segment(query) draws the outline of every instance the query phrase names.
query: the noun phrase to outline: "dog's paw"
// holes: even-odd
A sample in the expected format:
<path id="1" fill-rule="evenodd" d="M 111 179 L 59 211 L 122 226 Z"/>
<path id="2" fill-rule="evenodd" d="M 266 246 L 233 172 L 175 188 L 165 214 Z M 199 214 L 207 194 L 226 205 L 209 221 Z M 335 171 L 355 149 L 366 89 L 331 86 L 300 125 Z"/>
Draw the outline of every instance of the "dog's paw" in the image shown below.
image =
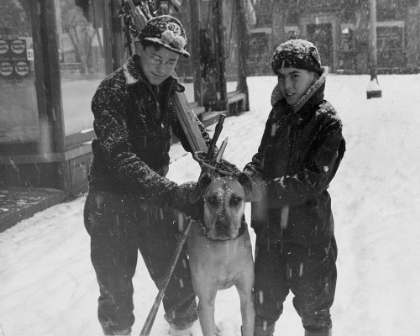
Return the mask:
<path id="1" fill-rule="evenodd" d="M 190 328 L 183 330 L 179 330 L 171 327 L 169 331 L 168 335 L 173 336 L 194 336 L 194 334 L 188 329 Z"/>
<path id="2" fill-rule="evenodd" d="M 216 327 L 216 332 L 217 330 L 216 336 L 239 336 L 240 334 L 240 330 L 238 330 L 237 325 L 231 321 L 221 320 Z"/>
<path id="3" fill-rule="evenodd" d="M 192 324 L 192 325 L 185 329 L 180 330 L 171 325 L 170 326 L 169 333 L 167 333 L 171 336 L 202 336 L 201 328 L 198 320 Z"/>

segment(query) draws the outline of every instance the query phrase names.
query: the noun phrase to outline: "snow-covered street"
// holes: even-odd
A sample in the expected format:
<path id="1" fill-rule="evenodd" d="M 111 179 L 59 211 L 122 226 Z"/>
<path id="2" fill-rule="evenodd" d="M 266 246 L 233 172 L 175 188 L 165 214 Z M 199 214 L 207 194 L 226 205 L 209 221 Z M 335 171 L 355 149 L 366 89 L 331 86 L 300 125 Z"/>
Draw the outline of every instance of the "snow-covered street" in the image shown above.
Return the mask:
<path id="1" fill-rule="evenodd" d="M 366 100 L 366 89 L 370 79 L 368 75 L 340 76 L 333 74 L 327 77 L 326 97 L 337 110 L 343 121 L 347 150 L 337 174 L 330 187 L 338 248 L 338 281 L 335 301 L 332 311 L 334 336 L 416 336 L 420 334 L 420 251 L 420 230 L 417 226 L 420 215 L 420 141 L 418 135 L 420 127 L 420 75 L 386 75 L 378 76 L 383 98 Z M 89 336 L 102 334 L 96 314 L 99 290 L 90 261 L 89 237 L 84 228 L 82 214 L 85 196 L 50 208 L 0 234 L 0 336 L 6 336 L 25 335 Z M 226 119 L 220 140 L 229 137 L 225 158 L 242 168 L 257 150 L 270 108 L 270 96 L 277 77 L 248 77 L 251 111 L 240 116 Z M 140 257 L 134 282 L 136 322 L 132 334 L 138 335 L 156 296 L 157 291 Z M 216 321 L 224 336 L 239 336 L 241 321 L 237 291 L 233 288 L 218 293 L 216 304 Z M 190 155 L 185 155 L 178 145 L 173 146 L 172 163 L 168 177 L 179 183 L 198 179 L 200 169 Z M 275 336 L 304 335 L 300 320 L 292 305 L 290 294 L 286 303 L 284 313 L 277 324 Z M 167 326 L 160 308 L 151 335 L 156 336 L 167 335 Z"/>

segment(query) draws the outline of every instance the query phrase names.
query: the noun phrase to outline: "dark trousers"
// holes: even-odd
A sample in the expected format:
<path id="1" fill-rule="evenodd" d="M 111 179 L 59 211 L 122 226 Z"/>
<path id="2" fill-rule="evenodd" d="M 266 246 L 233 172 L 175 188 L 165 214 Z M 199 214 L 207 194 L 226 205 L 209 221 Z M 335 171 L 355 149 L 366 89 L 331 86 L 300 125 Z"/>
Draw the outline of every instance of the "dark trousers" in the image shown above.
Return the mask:
<path id="1" fill-rule="evenodd" d="M 303 326 L 307 331 L 326 333 L 332 328 L 330 309 L 333 303 L 335 292 L 337 276 L 336 262 L 337 254 L 337 248 L 335 238 L 325 243 L 308 246 L 287 242 L 269 245 L 257 245 L 256 250 L 255 273 L 255 290 L 256 326 L 272 326 L 279 318 L 283 310 L 283 304 L 290 290 L 294 294 L 293 305 L 301 318 Z"/>
<path id="2" fill-rule="evenodd" d="M 100 296 L 98 302 L 98 318 L 106 335 L 129 334 L 134 323 L 133 286 L 132 279 L 135 273 L 137 263 L 138 251 L 140 251 L 150 275 L 158 288 L 168 269 L 177 241 L 175 236 L 179 233 L 178 225 L 174 212 L 170 210 L 146 206 L 136 198 L 107 192 L 88 193 L 85 205 L 84 217 L 86 228 L 91 237 L 91 258 L 100 289 Z M 198 318 L 194 291 L 192 287 L 190 270 L 185 247 L 180 256 L 176 267 L 166 290 L 163 302 L 167 321 L 182 330 Z M 144 304 L 152 306 L 153 302 L 145 302 Z M 141 292 L 136 295 L 142 296 Z"/>

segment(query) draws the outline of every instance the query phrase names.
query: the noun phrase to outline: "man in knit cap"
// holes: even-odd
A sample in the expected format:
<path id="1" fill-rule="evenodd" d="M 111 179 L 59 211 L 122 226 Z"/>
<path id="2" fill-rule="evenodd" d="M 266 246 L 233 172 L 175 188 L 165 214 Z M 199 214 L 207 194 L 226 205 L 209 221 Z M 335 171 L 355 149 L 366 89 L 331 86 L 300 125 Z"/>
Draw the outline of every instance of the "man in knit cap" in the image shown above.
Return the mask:
<path id="1" fill-rule="evenodd" d="M 322 65 L 317 49 L 311 42 L 303 40 L 290 40 L 280 45 L 273 54 L 271 65 L 279 79 L 272 98 L 273 108 L 268 118 L 258 151 L 244 168 L 244 172 L 261 188 L 264 196 L 261 202 L 253 203 L 251 225 L 256 233 L 255 283 L 254 289 L 256 316 L 255 336 L 273 336 L 275 324 L 283 310 L 283 304 L 290 290 L 294 295 L 293 304 L 302 321 L 306 336 L 331 336 L 332 325 L 330 311 L 334 298 L 337 274 L 336 266 L 337 248 L 334 232 L 334 223 L 328 187 L 335 175 L 345 151 L 345 143 L 342 133 L 342 124 L 331 104 L 324 100 L 326 70 Z"/>
<path id="2" fill-rule="evenodd" d="M 136 54 L 125 64 L 102 81 L 92 100 L 92 111 L 94 115 L 94 127 L 97 138 L 92 142 L 93 158 L 89 174 L 89 189 L 84 210 L 85 226 L 91 238 L 91 259 L 95 270 L 100 290 L 98 317 L 105 335 L 129 335 L 134 324 L 133 305 L 133 280 L 139 251 L 152 278 L 158 288 L 170 266 L 170 262 L 176 246 L 178 230 L 176 209 L 197 220 L 202 219 L 203 203 L 193 205 L 189 201 L 189 195 L 195 187 L 195 183 L 178 184 L 165 178 L 168 171 L 171 134 L 170 127 L 187 152 L 192 150 L 177 118 L 170 98 L 176 91 L 181 92 L 185 89 L 171 76 L 180 56 L 190 57 L 185 48 L 187 41 L 184 29 L 180 21 L 170 16 L 161 16 L 150 20 L 139 34 L 136 43 Z M 164 296 L 163 304 L 171 335 L 192 335 L 191 327 L 198 328 L 198 315 L 187 256 L 185 250 L 181 254 Z M 208 145 L 211 140 L 197 118 L 197 122 Z M 153 302 L 144 302 L 145 306 Z M 143 296 L 140 290 L 137 295 Z"/>

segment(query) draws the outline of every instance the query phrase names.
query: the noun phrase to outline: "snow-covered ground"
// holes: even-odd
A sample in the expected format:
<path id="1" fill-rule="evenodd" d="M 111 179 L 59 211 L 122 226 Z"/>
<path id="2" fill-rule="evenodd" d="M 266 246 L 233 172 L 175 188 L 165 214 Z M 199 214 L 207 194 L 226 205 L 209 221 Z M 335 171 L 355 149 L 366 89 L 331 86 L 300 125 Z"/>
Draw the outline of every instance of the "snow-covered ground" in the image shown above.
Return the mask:
<path id="1" fill-rule="evenodd" d="M 342 76 L 330 75 L 327 80 L 326 98 L 337 108 L 344 124 L 344 134 L 347 141 L 347 151 L 340 168 L 330 187 L 336 223 L 336 235 L 339 247 L 338 262 L 339 275 L 335 302 L 332 311 L 335 335 L 346 336 L 416 336 L 420 334 L 420 252 L 420 230 L 417 226 L 420 215 L 420 142 L 418 136 L 420 125 L 420 75 L 392 75 L 379 77 L 383 98 L 366 100 L 366 89 L 369 82 L 369 76 Z M 96 315 L 98 288 L 89 255 L 89 238 L 83 226 L 82 215 L 84 195 L 74 200 L 52 207 L 0 234 L 0 322 L 4 335 L 102 335 Z M 250 77 L 248 81 L 250 92 L 251 111 L 241 116 L 226 119 L 221 139 L 230 136 L 225 157 L 242 168 L 256 151 L 270 107 L 270 93 L 276 81 L 275 77 Z M 216 304 L 216 320 L 222 331 L 222 336 L 238 336 L 240 324 L 239 300 L 235 288 L 219 292 Z M 140 260 L 135 278 L 135 321 L 133 335 L 139 334 L 157 292 L 143 264 Z M 169 177 L 179 182 L 197 179 L 200 171 L 197 164 L 176 145 Z M 278 322 L 275 334 L 284 336 L 303 335 L 303 328 L 288 296 L 284 313 Z M 151 335 L 166 335 L 167 328 L 160 308 Z"/>

